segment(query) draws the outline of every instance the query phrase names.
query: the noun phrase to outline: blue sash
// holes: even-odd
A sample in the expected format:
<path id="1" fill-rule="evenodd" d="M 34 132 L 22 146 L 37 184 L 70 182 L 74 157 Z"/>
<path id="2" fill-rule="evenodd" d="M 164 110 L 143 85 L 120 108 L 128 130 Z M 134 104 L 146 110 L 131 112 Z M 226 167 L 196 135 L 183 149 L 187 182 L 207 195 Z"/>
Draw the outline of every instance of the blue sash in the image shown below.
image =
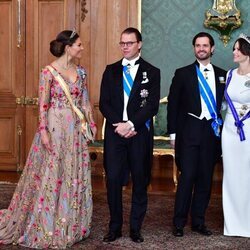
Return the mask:
<path id="1" fill-rule="evenodd" d="M 125 92 L 128 97 L 129 98 L 131 90 L 133 86 L 134 81 L 133 80 L 130 74 L 129 70 L 127 66 L 123 66 L 123 88 Z M 148 130 L 150 129 L 150 120 L 147 120 L 145 124 Z"/>
<path id="2" fill-rule="evenodd" d="M 240 141 L 244 141 L 246 138 L 245 139 L 245 134 L 243 128 L 244 124 L 243 121 L 249 118 L 250 118 L 250 111 L 246 114 L 240 119 L 239 118 L 238 114 L 234 106 L 232 101 L 227 92 L 227 89 L 231 80 L 232 76 L 233 69 L 231 69 L 228 76 L 226 83 L 226 86 L 224 95 L 226 100 L 227 100 L 229 107 L 230 108 L 234 118 L 235 122 L 235 126 L 237 127 L 237 131 L 240 137 Z"/>
<path id="3" fill-rule="evenodd" d="M 130 74 L 129 70 L 127 66 L 123 66 L 123 87 L 125 92 L 128 97 L 130 96 L 130 94 L 133 84 L 133 80 Z"/>
<path id="4" fill-rule="evenodd" d="M 218 118 L 217 111 L 216 112 L 217 108 L 216 102 L 210 87 L 209 86 L 206 80 L 203 75 L 199 69 L 197 65 L 196 66 L 196 71 L 197 73 L 199 86 L 200 94 L 204 101 L 213 120 L 212 124 L 211 125 L 213 129 L 216 136 L 219 137 L 220 137 L 220 127 L 222 124 L 222 119 Z"/>

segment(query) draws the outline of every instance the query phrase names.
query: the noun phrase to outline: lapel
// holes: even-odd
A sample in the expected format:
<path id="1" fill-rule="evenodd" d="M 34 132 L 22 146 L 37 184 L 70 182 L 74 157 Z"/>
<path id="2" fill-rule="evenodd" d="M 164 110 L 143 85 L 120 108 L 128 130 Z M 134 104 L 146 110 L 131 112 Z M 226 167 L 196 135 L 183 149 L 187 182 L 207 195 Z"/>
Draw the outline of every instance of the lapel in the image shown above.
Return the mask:
<path id="1" fill-rule="evenodd" d="M 218 109 L 220 107 L 220 103 L 219 102 L 221 99 L 221 94 L 222 88 L 221 88 L 222 86 L 219 80 L 219 77 L 222 75 L 219 75 L 219 73 L 216 67 L 213 65 L 215 76 L 216 92 L 216 104 Z"/>
<path id="2" fill-rule="evenodd" d="M 119 61 L 115 64 L 113 69 L 114 75 L 114 82 L 115 86 L 113 87 L 118 88 L 118 92 L 120 97 L 121 97 L 123 103 L 124 102 L 123 85 L 123 71 L 122 60 Z"/>
<path id="3" fill-rule="evenodd" d="M 191 72 L 190 77 L 190 89 L 191 93 L 193 96 L 195 104 L 196 106 L 201 108 L 200 92 L 199 89 L 197 74 L 196 69 L 196 64 L 199 68 L 199 64 L 196 60 L 192 65 L 191 63 L 190 72 Z"/>

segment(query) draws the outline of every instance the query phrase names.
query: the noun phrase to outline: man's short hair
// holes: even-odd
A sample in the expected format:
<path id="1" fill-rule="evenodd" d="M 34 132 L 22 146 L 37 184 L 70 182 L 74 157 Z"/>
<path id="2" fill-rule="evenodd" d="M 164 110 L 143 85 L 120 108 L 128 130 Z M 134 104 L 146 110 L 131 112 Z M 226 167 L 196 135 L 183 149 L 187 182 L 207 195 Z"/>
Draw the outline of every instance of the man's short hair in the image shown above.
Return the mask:
<path id="1" fill-rule="evenodd" d="M 134 33 L 138 42 L 141 41 L 142 41 L 142 36 L 139 30 L 135 28 L 131 27 L 127 28 L 123 31 L 121 35 L 124 34 L 129 34 Z"/>
<path id="2" fill-rule="evenodd" d="M 201 33 L 196 34 L 193 39 L 192 44 L 194 47 L 195 45 L 196 39 L 202 37 L 207 37 L 209 39 L 210 45 L 212 48 L 215 44 L 213 37 L 208 33 L 204 32 L 199 32 Z"/>

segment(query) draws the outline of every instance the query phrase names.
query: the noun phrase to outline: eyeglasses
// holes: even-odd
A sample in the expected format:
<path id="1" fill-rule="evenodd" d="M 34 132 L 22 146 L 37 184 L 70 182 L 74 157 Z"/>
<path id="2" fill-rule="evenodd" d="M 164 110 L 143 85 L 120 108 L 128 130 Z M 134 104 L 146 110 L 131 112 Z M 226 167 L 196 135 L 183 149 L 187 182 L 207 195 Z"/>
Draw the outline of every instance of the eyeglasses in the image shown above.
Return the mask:
<path id="1" fill-rule="evenodd" d="M 138 41 L 130 41 L 128 42 L 119 42 L 120 47 L 126 47 L 124 46 L 131 47 L 134 43 L 138 43 Z"/>

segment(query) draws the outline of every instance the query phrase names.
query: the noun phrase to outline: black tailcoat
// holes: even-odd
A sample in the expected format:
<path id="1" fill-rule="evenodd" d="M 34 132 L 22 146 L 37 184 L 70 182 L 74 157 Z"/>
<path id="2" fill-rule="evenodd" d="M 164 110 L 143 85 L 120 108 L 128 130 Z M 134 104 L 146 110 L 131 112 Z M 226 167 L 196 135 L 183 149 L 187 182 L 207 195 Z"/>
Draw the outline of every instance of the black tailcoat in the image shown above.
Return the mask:
<path id="1" fill-rule="evenodd" d="M 201 100 L 196 69 L 196 65 L 199 66 L 198 61 L 183 68 L 177 69 L 173 78 L 168 98 L 167 126 L 169 134 L 176 134 L 175 146 L 176 162 L 178 167 L 181 172 L 178 183 L 175 205 L 174 224 L 179 227 L 183 227 L 186 223 L 190 204 L 192 204 L 191 208 L 192 224 L 195 226 L 199 224 L 204 224 L 205 213 L 210 197 L 212 179 L 214 166 L 218 158 L 221 154 L 220 137 L 216 137 L 211 126 L 212 120 L 200 120 L 190 115 L 189 113 L 199 117 L 201 113 Z M 220 113 L 224 90 L 226 75 L 226 71 L 213 65 L 215 76 L 217 113 L 220 118 Z"/>
<path id="2" fill-rule="evenodd" d="M 107 183 L 107 194 L 111 217 L 110 224 L 110 230 L 120 230 L 122 223 L 122 197 L 121 199 L 122 186 L 127 180 L 127 169 L 131 172 L 133 186 L 132 203 L 130 225 L 132 230 L 139 230 L 146 211 L 147 201 L 147 184 L 149 183 L 151 168 L 153 148 L 153 117 L 158 111 L 160 95 L 160 70 L 141 58 L 137 62 L 139 66 L 133 85 L 128 102 L 127 109 L 128 118 L 134 125 L 137 135 L 128 139 L 123 138 L 114 132 L 115 128 L 113 124 L 123 121 L 124 98 L 123 87 L 123 71 L 122 60 L 107 66 L 104 72 L 101 85 L 100 102 L 100 110 L 106 119 L 104 143 L 104 165 L 106 173 Z M 146 128 L 145 122 L 150 119 L 150 129 Z M 145 98 L 143 94 L 147 93 Z"/>

